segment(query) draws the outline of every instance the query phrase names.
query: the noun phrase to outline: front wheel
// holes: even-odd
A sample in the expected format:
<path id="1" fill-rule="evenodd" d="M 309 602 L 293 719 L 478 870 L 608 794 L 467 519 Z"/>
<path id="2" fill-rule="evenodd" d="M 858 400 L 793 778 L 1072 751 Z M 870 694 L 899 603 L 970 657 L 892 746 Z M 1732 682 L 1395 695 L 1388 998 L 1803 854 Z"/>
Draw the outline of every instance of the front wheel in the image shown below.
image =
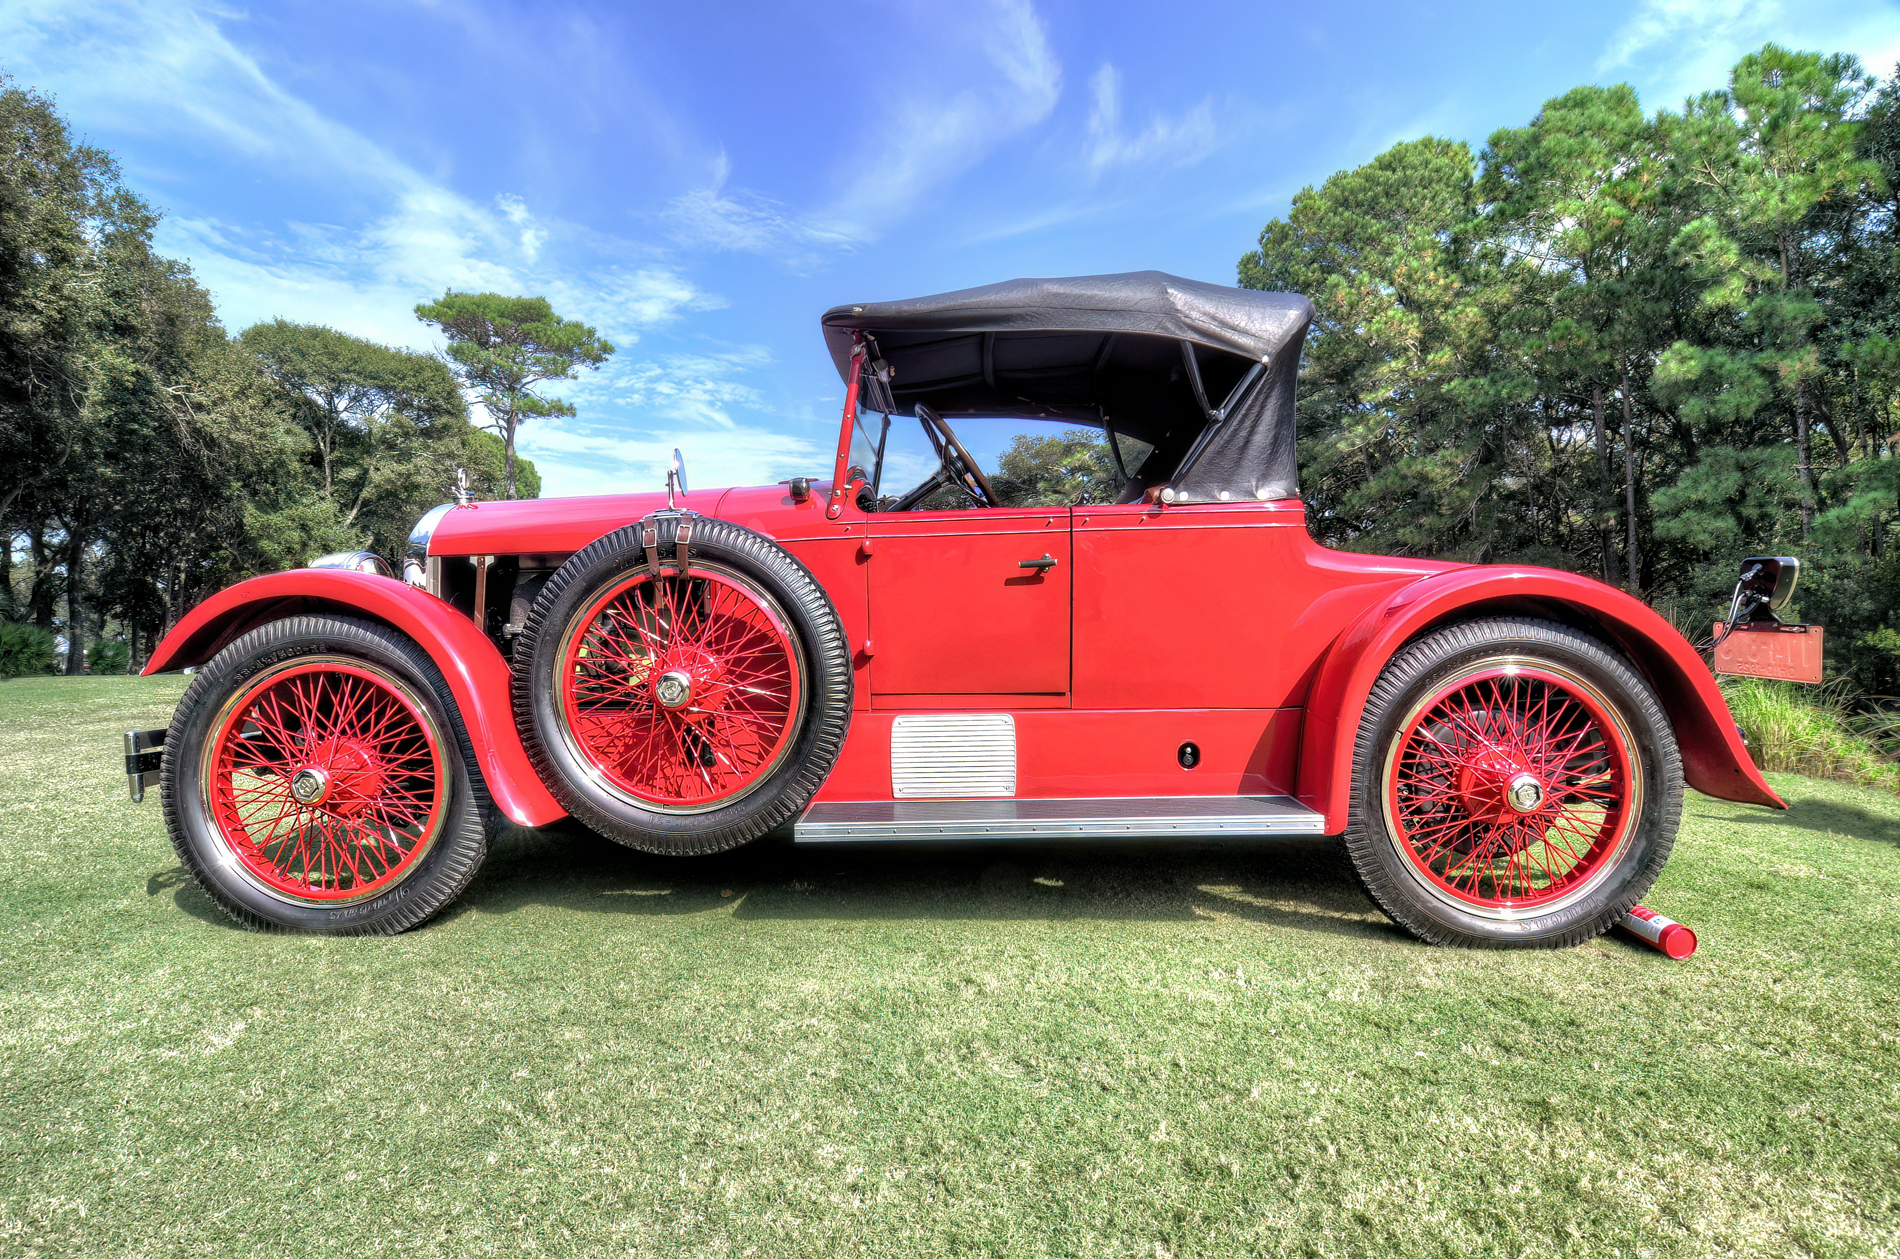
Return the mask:
<path id="1" fill-rule="evenodd" d="M 473 876 L 486 851 L 488 799 L 446 684 L 426 652 L 387 627 L 342 617 L 296 616 L 264 625 L 228 645 L 192 681 L 168 730 L 161 791 L 167 825 L 180 860 L 207 895 L 238 922 L 255 929 L 283 928 L 333 934 L 388 934 L 421 924 L 454 900 Z"/>
<path id="2" fill-rule="evenodd" d="M 1360 880 L 1386 914 L 1428 943 L 1481 947 L 1564 947 L 1607 931 L 1650 888 L 1667 858 L 1679 823 L 1682 791 L 1679 753 L 1666 715 L 1649 685 L 1621 656 L 1594 638 L 1556 623 L 1526 618 L 1497 618 L 1454 625 L 1421 638 L 1395 655 L 1373 688 L 1358 732 L 1346 845 Z"/>

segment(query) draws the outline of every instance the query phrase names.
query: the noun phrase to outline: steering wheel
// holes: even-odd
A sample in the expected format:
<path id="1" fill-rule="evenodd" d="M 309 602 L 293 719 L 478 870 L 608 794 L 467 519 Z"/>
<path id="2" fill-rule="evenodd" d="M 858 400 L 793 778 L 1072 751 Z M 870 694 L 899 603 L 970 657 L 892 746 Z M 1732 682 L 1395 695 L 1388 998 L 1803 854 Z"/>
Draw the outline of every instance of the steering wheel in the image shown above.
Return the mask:
<path id="1" fill-rule="evenodd" d="M 964 447 L 945 420 L 933 414 L 930 418 L 956 456 L 980 490 L 986 506 L 994 507 L 999 505 L 999 500 L 986 475 Z"/>

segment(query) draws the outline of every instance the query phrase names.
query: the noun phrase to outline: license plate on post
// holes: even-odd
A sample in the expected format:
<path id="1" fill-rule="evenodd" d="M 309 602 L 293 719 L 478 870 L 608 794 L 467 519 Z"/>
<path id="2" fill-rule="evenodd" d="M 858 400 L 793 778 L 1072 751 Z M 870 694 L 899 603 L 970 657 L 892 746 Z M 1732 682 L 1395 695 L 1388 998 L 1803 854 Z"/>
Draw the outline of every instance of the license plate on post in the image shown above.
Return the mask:
<path id="1" fill-rule="evenodd" d="M 1716 673 L 1815 684 L 1822 681 L 1823 653 L 1823 626 L 1767 623 L 1738 625 L 1715 649 L 1713 669 Z M 1714 636 L 1721 637 L 1725 626 L 1719 622 L 1714 625 Z"/>

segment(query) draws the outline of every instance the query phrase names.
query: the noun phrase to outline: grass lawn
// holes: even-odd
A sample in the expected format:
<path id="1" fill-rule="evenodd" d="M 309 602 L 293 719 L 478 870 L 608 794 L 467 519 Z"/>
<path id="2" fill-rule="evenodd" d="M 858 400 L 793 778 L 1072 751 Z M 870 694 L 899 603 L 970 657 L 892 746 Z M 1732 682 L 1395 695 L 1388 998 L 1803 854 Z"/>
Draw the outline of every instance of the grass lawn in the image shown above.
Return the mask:
<path id="1" fill-rule="evenodd" d="M 166 722 L 183 681 L 83 677 L 0 684 L 0 1253 L 53 1255 L 1471 1255 L 1897 1255 L 1900 1242 L 1900 797 L 1777 775 L 1795 810 L 1782 816 L 1690 795 L 1676 855 L 1647 903 L 1697 929 L 1703 948 L 1683 964 L 1615 936 L 1566 952 L 1466 953 L 1416 945 L 1376 913 L 1330 844 L 815 850 L 776 844 L 691 863 L 644 857 L 575 830 L 505 837 L 464 900 L 438 923 L 395 940 L 258 936 L 233 927 L 183 879 L 154 802 L 126 802 L 117 732 Z"/>

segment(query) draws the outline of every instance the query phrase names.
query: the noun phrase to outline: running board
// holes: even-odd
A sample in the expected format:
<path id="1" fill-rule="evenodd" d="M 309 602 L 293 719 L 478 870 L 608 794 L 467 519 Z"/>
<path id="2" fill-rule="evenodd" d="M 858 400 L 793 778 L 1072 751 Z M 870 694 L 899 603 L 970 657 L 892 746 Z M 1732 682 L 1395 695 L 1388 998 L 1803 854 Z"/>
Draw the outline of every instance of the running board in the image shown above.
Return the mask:
<path id="1" fill-rule="evenodd" d="M 1248 797 L 1153 797 L 1077 799 L 994 799 L 910 800 L 812 804 L 793 826 L 796 842 L 1001 839 L 1059 837 L 1149 838 L 1172 837 L 1241 837 L 1325 834 L 1324 817 L 1286 796 Z"/>

